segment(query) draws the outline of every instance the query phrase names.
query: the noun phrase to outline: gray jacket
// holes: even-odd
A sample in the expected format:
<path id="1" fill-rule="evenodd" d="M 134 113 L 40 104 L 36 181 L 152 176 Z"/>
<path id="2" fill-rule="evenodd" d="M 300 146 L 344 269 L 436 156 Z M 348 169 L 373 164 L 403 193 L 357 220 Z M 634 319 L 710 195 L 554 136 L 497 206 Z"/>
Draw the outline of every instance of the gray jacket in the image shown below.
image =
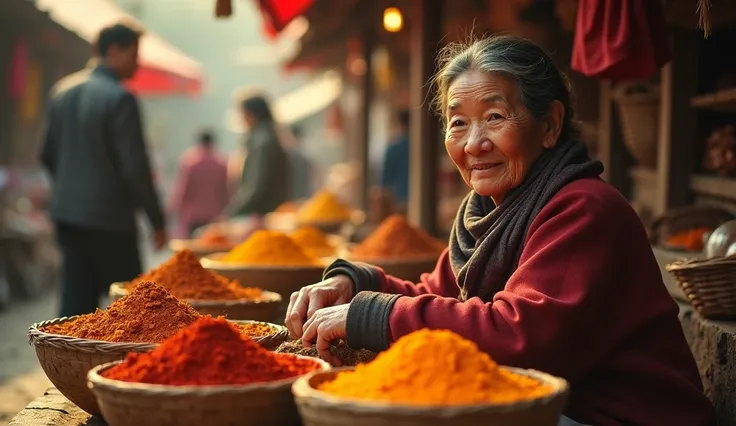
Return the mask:
<path id="1" fill-rule="evenodd" d="M 256 214 L 262 215 L 272 212 L 281 204 L 288 200 L 289 192 L 291 168 L 288 156 L 281 144 L 273 125 L 261 124 L 253 128 L 246 142 L 246 156 L 240 185 L 224 212 L 227 217 Z"/>
<path id="2" fill-rule="evenodd" d="M 164 229 L 165 221 L 159 199 L 154 186 L 143 134 L 139 108 L 136 98 L 122 86 L 117 77 L 109 69 L 99 66 L 93 69 L 86 69 L 64 78 L 52 88 L 46 122 L 41 159 L 54 181 L 50 210 L 52 218 L 56 221 L 85 228 L 105 230 L 136 230 L 135 214 L 138 209 L 144 210 L 154 229 Z"/>

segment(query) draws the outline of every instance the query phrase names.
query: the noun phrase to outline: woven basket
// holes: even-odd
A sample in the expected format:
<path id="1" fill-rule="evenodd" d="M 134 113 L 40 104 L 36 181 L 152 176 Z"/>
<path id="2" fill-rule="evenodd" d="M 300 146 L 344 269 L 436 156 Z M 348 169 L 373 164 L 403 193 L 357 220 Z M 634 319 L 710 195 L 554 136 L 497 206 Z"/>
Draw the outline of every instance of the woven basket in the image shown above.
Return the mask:
<path id="1" fill-rule="evenodd" d="M 705 318 L 712 319 L 736 319 L 736 256 L 707 259 L 690 259 L 677 261 L 665 267 L 673 275 L 692 307 Z"/>
<path id="2" fill-rule="evenodd" d="M 656 167 L 657 158 L 659 107 L 659 93 L 647 93 L 645 94 L 638 94 L 624 95 L 616 98 L 625 145 L 640 166 L 651 168 Z"/>
<path id="3" fill-rule="evenodd" d="M 98 365 L 114 361 L 122 360 L 128 352 L 145 352 L 155 348 L 156 344 L 106 342 L 51 334 L 40 331 L 44 326 L 62 323 L 77 317 L 65 317 L 34 324 L 28 330 L 29 343 L 34 346 L 40 364 L 49 379 L 64 396 L 83 410 L 94 415 L 101 413 L 93 395 L 87 387 L 86 380 L 87 371 Z"/>
<path id="4" fill-rule="evenodd" d="M 700 206 L 685 206 L 669 210 L 660 217 L 654 220 L 650 229 L 650 236 L 652 244 L 659 246 L 664 247 L 668 239 L 677 233 L 697 228 L 703 228 L 716 229 L 722 224 L 730 220 L 734 219 L 734 215 L 728 211 L 724 209 L 716 207 Z"/>
<path id="5" fill-rule="evenodd" d="M 199 241 L 195 239 L 174 239 L 169 242 L 169 249 L 175 253 L 187 249 L 191 251 L 195 256 L 200 257 L 215 253 L 231 250 L 235 245 L 231 244 L 220 246 L 214 246 L 204 245 Z"/>
<path id="6" fill-rule="evenodd" d="M 232 320 L 245 320 L 264 321 L 268 322 L 280 319 L 279 314 L 281 310 L 282 298 L 278 293 L 267 291 L 263 291 L 261 299 L 255 300 L 184 300 L 196 310 L 203 315 L 224 316 Z M 127 283 L 113 283 L 110 287 L 109 294 L 113 301 L 127 295 L 129 291 L 126 287 Z"/>
<path id="7" fill-rule="evenodd" d="M 351 400 L 335 397 L 316 389 L 319 384 L 333 379 L 338 372 L 353 368 L 334 369 L 328 372 L 315 373 L 302 377 L 294 383 L 292 389 L 302 421 L 303 426 L 336 426 L 341 425 L 362 426 L 422 426 L 427 425 L 446 426 L 556 426 L 565 406 L 569 388 L 566 381 L 537 371 L 503 367 L 519 374 L 537 379 L 551 386 L 554 390 L 550 395 L 536 399 L 513 404 L 497 405 L 473 405 L 450 407 L 423 407 Z"/>
<path id="8" fill-rule="evenodd" d="M 204 268 L 209 269 L 227 277 L 238 281 L 244 285 L 254 286 L 280 294 L 284 300 L 288 300 L 293 292 L 297 291 L 303 287 L 321 281 L 324 266 L 289 267 L 285 266 L 257 266 L 241 265 L 226 263 L 219 260 L 223 254 L 216 254 L 203 257 L 200 262 Z"/>
<path id="9" fill-rule="evenodd" d="M 51 334 L 40 331 L 44 326 L 62 323 L 77 317 L 65 317 L 33 324 L 28 330 L 29 344 L 34 346 L 40 364 L 49 379 L 54 385 L 65 397 L 90 414 L 99 414 L 100 412 L 94 397 L 87 387 L 86 380 L 87 372 L 95 366 L 114 361 L 123 360 L 128 352 L 146 352 L 155 348 L 158 344 L 140 343 L 125 343 L 109 342 Z M 265 322 L 277 331 L 269 335 L 251 338 L 257 343 L 268 350 L 274 350 L 288 338 L 288 330 L 282 326 Z M 252 321 L 232 321 L 238 323 L 247 323 Z"/>
<path id="10" fill-rule="evenodd" d="M 124 382 L 105 378 L 100 374 L 117 363 L 115 362 L 96 367 L 89 372 L 88 377 L 89 386 L 97 398 L 104 418 L 110 426 L 152 426 L 259 425 L 296 425 L 300 422 L 290 389 L 296 378 L 261 384 L 224 386 L 166 386 Z M 322 360 L 311 358 L 320 364 L 320 371 L 328 370 L 329 365 Z"/>

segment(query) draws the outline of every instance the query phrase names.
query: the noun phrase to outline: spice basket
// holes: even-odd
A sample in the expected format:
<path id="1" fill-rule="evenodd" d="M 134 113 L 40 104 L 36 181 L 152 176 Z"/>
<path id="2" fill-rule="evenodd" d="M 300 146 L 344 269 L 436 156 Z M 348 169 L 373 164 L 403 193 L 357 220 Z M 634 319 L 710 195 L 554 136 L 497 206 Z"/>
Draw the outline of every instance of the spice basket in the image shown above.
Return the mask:
<path id="1" fill-rule="evenodd" d="M 343 221 L 309 221 L 296 219 L 296 226 L 313 226 L 321 230 L 322 232 L 330 234 L 340 234 L 346 225 L 360 225 L 366 221 L 366 214 L 362 211 L 357 210 L 353 211 L 349 220 Z"/>
<path id="2" fill-rule="evenodd" d="M 565 380 L 533 370 L 527 370 L 508 367 L 501 367 L 516 373 L 537 379 L 553 388 L 552 394 L 532 400 L 512 404 L 496 405 L 473 405 L 446 407 L 423 407 L 351 400 L 335 397 L 315 389 L 319 384 L 333 379 L 338 372 L 353 368 L 334 369 L 328 372 L 312 373 L 297 380 L 291 388 L 304 426 L 335 426 L 348 424 L 352 426 L 421 426 L 430 424 L 436 426 L 487 426 L 556 426 L 566 403 L 569 387 Z"/>
<path id="3" fill-rule="evenodd" d="M 174 253 L 187 249 L 194 253 L 197 257 L 201 257 L 210 254 L 231 250 L 235 246 L 231 244 L 219 246 L 204 245 L 196 239 L 174 239 L 169 242 L 169 249 Z"/>
<path id="4" fill-rule="evenodd" d="M 685 206 L 669 210 L 663 215 L 654 220 L 649 231 L 651 241 L 653 245 L 664 247 L 668 238 L 680 232 L 697 228 L 704 228 L 715 229 L 727 221 L 734 219 L 734 215 L 725 209 L 715 207 L 703 206 Z"/>
<path id="5" fill-rule="evenodd" d="M 282 297 L 277 293 L 269 291 L 262 291 L 262 299 L 254 300 L 245 299 L 241 300 L 184 300 L 201 314 L 205 315 L 220 316 L 224 316 L 231 320 L 273 321 L 278 319 L 282 303 Z M 114 283 L 110 287 L 109 294 L 114 301 L 130 293 L 126 287 L 127 283 Z"/>
<path id="6" fill-rule="evenodd" d="M 51 334 L 40 331 L 44 326 L 61 323 L 71 320 L 77 317 L 63 317 L 54 320 L 33 324 L 28 331 L 29 343 L 34 346 L 39 363 L 49 379 L 54 385 L 65 397 L 85 411 L 91 414 L 99 414 L 100 412 L 93 394 L 87 389 L 86 378 L 87 372 L 92 368 L 98 365 L 124 359 L 127 352 L 145 352 L 154 348 L 156 344 L 138 343 L 122 343 L 108 342 Z"/>
<path id="7" fill-rule="evenodd" d="M 97 398 L 104 418 L 110 426 L 190 426 L 213 425 L 291 425 L 298 424 L 298 415 L 291 392 L 291 386 L 297 378 L 292 378 L 273 382 L 247 385 L 215 386 L 167 386 L 124 382 L 105 378 L 100 374 L 118 363 L 114 362 L 95 367 L 88 374 L 88 385 Z M 320 371 L 328 370 L 329 365 L 322 360 L 310 358 L 318 362 Z"/>
<path id="8" fill-rule="evenodd" d="M 736 318 L 736 256 L 705 259 L 687 259 L 674 262 L 666 266 L 666 270 L 672 274 L 685 295 L 688 301 L 695 310 L 704 317 L 710 319 L 731 319 Z"/>
<path id="9" fill-rule="evenodd" d="M 109 342 L 52 334 L 41 331 L 43 327 L 72 320 L 78 317 L 65 317 L 34 324 L 29 328 L 29 343 L 34 346 L 40 364 L 49 379 L 54 385 L 65 397 L 90 414 L 99 414 L 100 412 L 94 397 L 89 390 L 86 383 L 86 376 L 88 371 L 95 366 L 115 361 L 123 360 L 128 352 L 146 352 L 155 348 L 159 344 L 143 343 L 127 343 Z M 285 327 L 270 323 L 264 323 L 274 328 L 275 332 L 265 336 L 253 337 L 252 340 L 268 350 L 274 350 L 288 338 L 288 332 Z M 232 321 L 236 323 L 248 323 L 254 321 Z"/>
<path id="10" fill-rule="evenodd" d="M 323 265 L 290 267 L 283 266 L 240 265 L 227 263 L 220 261 L 223 253 L 203 257 L 200 262 L 204 268 L 209 269 L 231 279 L 237 280 L 245 285 L 251 285 L 280 294 L 284 300 L 288 300 L 292 293 L 299 290 L 304 286 L 316 283 L 322 280 Z"/>

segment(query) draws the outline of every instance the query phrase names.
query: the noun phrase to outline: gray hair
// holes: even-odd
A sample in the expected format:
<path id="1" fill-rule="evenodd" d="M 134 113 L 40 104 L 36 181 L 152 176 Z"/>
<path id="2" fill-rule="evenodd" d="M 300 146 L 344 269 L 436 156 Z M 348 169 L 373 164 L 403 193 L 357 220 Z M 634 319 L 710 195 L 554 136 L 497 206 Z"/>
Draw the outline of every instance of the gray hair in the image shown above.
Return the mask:
<path id="1" fill-rule="evenodd" d="M 440 114 L 444 118 L 447 107 L 449 87 L 462 73 L 473 70 L 489 73 L 500 73 L 514 81 L 518 89 L 520 103 L 538 120 L 543 120 L 549 112 L 552 103 L 556 100 L 563 104 L 565 112 L 560 138 L 564 140 L 577 136 L 577 129 L 573 122 L 574 115 L 570 85 L 566 77 L 555 65 L 543 49 L 529 40 L 509 35 L 498 35 L 466 43 L 454 43 L 444 48 L 440 54 L 438 64 L 439 70 L 434 80 L 436 88 L 435 107 Z"/>

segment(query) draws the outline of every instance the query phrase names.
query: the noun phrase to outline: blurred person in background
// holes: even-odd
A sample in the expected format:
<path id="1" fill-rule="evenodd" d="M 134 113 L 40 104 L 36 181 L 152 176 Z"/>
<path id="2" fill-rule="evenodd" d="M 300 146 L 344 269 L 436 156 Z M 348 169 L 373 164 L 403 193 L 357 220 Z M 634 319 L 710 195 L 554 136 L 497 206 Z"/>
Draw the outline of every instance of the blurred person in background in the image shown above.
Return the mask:
<path id="1" fill-rule="evenodd" d="M 409 172 L 409 130 L 410 114 L 408 110 L 402 110 L 397 113 L 396 120 L 397 129 L 395 137 L 389 143 L 384 155 L 381 177 L 381 187 L 390 192 L 396 202 L 400 206 L 405 206 L 408 200 Z"/>
<path id="2" fill-rule="evenodd" d="M 291 143 L 287 145 L 287 152 L 289 156 L 291 167 L 290 201 L 296 201 L 306 199 L 312 195 L 312 166 L 310 162 L 301 150 L 303 135 L 302 129 L 298 126 L 291 126 Z"/>
<path id="3" fill-rule="evenodd" d="M 180 158 L 179 172 L 170 204 L 170 209 L 173 213 L 178 215 L 178 220 L 176 233 L 179 238 L 188 238 L 193 234 L 194 230 L 215 220 L 222 212 L 229 200 L 227 165 L 225 158 L 214 147 L 214 135 L 209 131 L 204 131 L 199 135 L 197 145 L 187 150 Z"/>
<path id="4" fill-rule="evenodd" d="M 63 270 L 61 297 L 61 317 L 93 312 L 98 306 L 100 295 L 106 294 L 110 283 L 131 280 L 142 272 L 136 221 L 136 210 L 144 210 L 154 231 L 154 249 L 162 249 L 167 242 L 165 219 L 154 183 L 142 127 L 140 112 L 136 97 L 121 84 L 122 80 L 132 78 L 136 72 L 140 31 L 123 23 L 102 28 L 95 44 L 95 57 L 88 68 L 64 78 L 51 89 L 41 160 L 54 182 L 49 212 L 55 224 L 57 239 L 62 252 Z"/>
<path id="5" fill-rule="evenodd" d="M 246 154 L 241 177 L 240 184 L 223 214 L 228 217 L 257 215 L 261 216 L 274 211 L 278 206 L 287 201 L 289 196 L 291 169 L 289 158 L 279 138 L 279 131 L 268 102 L 261 94 L 249 93 L 242 96 L 239 104 L 244 122 L 249 131 L 245 143 Z"/>

